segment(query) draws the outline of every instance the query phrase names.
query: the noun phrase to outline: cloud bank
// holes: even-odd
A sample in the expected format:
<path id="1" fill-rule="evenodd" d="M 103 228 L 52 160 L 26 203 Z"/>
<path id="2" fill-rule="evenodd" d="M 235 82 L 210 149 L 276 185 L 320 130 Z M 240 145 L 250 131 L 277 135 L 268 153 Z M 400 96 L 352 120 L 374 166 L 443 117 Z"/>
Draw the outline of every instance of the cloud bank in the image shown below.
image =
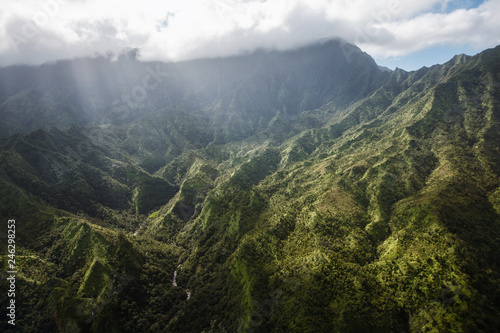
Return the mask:
<path id="1" fill-rule="evenodd" d="M 437 45 L 457 45 L 468 44 L 480 49 L 500 44 L 500 0 L 473 1 L 427 0 L 418 1 L 392 0 L 267 0 L 224 0 L 204 1 L 200 0 L 166 1 L 144 0 L 140 1 L 78 0 L 3 0 L 0 16 L 0 66 L 21 63 L 38 64 L 59 59 L 102 54 L 117 54 L 128 48 L 139 48 L 141 60 L 177 61 L 203 57 L 227 56 L 260 48 L 286 49 L 306 44 L 325 37 L 340 37 L 378 58 L 399 57 Z"/>

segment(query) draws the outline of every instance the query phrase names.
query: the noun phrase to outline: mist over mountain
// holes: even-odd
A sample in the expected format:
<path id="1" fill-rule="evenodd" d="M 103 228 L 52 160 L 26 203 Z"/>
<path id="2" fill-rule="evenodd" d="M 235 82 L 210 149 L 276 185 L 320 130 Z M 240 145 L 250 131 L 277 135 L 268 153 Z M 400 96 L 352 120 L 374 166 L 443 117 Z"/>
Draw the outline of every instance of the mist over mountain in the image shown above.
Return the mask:
<path id="1" fill-rule="evenodd" d="M 25 134 L 39 128 L 48 129 L 53 126 L 65 130 L 72 124 L 83 125 L 111 122 L 130 122 L 142 114 L 151 114 L 163 109 L 162 115 L 175 108 L 184 108 L 203 112 L 213 125 L 224 128 L 228 126 L 226 115 L 237 114 L 240 118 L 241 131 L 249 134 L 263 128 L 278 112 L 291 119 L 303 111 L 315 109 L 330 102 L 341 109 L 364 97 L 380 85 L 384 77 L 371 57 L 342 40 L 330 40 L 292 51 L 270 51 L 262 50 L 246 55 L 227 58 L 204 59 L 177 63 L 146 63 L 124 56 L 117 61 L 102 57 L 60 61 L 38 67 L 16 66 L 0 69 L 1 86 L 0 107 L 2 136 L 6 136 L 17 132 Z"/>
<path id="2" fill-rule="evenodd" d="M 342 40 L 334 39 L 287 51 L 259 50 L 245 55 L 173 63 L 143 62 L 124 56 L 114 61 L 105 57 L 65 60 L 36 67 L 13 66 L 0 69 L 0 216 L 16 220 L 17 303 L 16 326 L 27 332 L 408 332 L 494 332 L 500 330 L 500 102 L 500 46 L 474 56 L 458 55 L 446 63 L 410 72 L 380 68 L 368 54 Z M 7 290 L 7 260 L 3 260 L 0 285 Z M 4 320 L 1 331 L 15 332 Z M 7 294 L 0 295 L 0 304 L 8 304 Z"/>

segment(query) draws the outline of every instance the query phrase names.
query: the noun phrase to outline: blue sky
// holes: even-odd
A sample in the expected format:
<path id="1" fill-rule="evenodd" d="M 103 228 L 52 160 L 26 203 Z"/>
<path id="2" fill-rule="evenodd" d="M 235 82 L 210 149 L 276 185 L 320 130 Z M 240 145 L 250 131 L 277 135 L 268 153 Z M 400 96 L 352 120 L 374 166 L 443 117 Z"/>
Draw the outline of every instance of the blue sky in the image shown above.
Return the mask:
<path id="1" fill-rule="evenodd" d="M 485 1 L 483 0 L 456 0 L 448 2 L 445 6 L 443 6 L 438 4 L 434 9 L 435 12 L 438 12 L 443 11 L 449 13 L 455 10 L 463 8 L 463 9 L 467 9 L 476 8 Z"/>
<path id="2" fill-rule="evenodd" d="M 442 64 L 450 60 L 454 56 L 458 54 L 474 55 L 482 51 L 482 49 L 477 49 L 469 45 L 466 44 L 462 45 L 442 45 L 434 46 L 412 53 L 408 55 L 396 58 L 383 58 L 379 59 L 375 58 L 376 63 L 394 70 L 397 67 L 408 71 L 417 70 L 424 66 L 429 67 L 436 64 Z"/>
<path id="3" fill-rule="evenodd" d="M 195 58 L 228 56 L 261 48 L 289 49 L 330 37 L 341 37 L 369 54 L 381 65 L 391 68 L 399 67 L 408 70 L 445 62 L 457 54 L 464 53 L 472 55 L 500 44 L 500 0 L 309 0 L 140 0 L 23 0 L 3 0 L 0 12 L 0 66 L 16 64 L 39 64 L 60 59 L 105 54 L 118 54 L 130 48 L 140 48 L 140 60 L 181 61 Z"/>
<path id="4" fill-rule="evenodd" d="M 424 66 L 429 67 L 436 64 L 441 64 L 446 62 L 454 56 L 458 54 L 474 55 L 484 50 L 482 48 L 476 47 L 469 43 L 460 44 L 448 43 L 444 43 L 444 44 L 432 46 L 409 54 L 404 56 L 384 58 L 385 57 L 375 58 L 376 62 L 380 65 L 393 69 L 397 67 L 407 70 L 417 70 Z M 485 0 L 456 0 L 443 4 L 436 4 L 430 12 L 437 13 L 451 13 L 456 10 L 461 9 L 471 9 L 479 7 Z"/>

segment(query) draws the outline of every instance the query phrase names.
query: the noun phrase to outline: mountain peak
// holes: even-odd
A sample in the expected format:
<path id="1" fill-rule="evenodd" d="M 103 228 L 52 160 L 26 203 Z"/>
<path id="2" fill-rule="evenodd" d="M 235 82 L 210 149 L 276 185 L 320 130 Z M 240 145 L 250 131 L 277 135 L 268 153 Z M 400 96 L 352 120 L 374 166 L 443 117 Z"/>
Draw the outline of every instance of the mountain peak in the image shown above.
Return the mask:
<path id="1" fill-rule="evenodd" d="M 464 63 L 470 59 L 471 57 L 467 55 L 462 53 L 462 54 L 455 55 L 450 61 L 451 62 L 455 65 L 463 64 Z"/>
<path id="2" fill-rule="evenodd" d="M 500 269 L 500 146 L 498 78 L 500 56 L 497 49 L 472 58 L 459 54 L 448 63 L 414 71 L 383 72 L 361 49 L 339 40 L 330 40 L 288 51 L 264 50 L 239 56 L 174 63 L 70 60 L 37 68 L 0 69 L 0 122 L 2 133 L 19 130 L 32 133 L 0 139 L 0 215 L 17 220 L 15 230 L 20 275 L 17 284 L 24 299 L 17 308 L 22 331 L 149 332 L 322 332 L 499 331 Z M 4 319 L 0 331 L 12 331 Z M 3 288 L 10 283 L 3 278 Z"/>

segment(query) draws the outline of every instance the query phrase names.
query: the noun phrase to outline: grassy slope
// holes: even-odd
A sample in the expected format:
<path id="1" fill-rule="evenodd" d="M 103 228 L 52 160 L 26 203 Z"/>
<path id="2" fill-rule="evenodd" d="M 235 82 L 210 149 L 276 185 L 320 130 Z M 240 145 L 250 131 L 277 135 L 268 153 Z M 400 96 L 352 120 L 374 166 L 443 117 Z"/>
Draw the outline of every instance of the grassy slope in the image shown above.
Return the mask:
<path id="1" fill-rule="evenodd" d="M 499 247 L 500 209 L 499 50 L 491 50 L 473 58 L 458 57 L 446 64 L 410 73 L 395 71 L 383 87 L 344 111 L 328 104 L 293 119 L 279 113 L 257 134 L 245 140 L 205 146 L 213 133 L 201 129 L 199 117 L 191 122 L 182 111 L 160 118 L 153 116 L 109 130 L 103 127 L 88 134 L 77 130 L 42 132 L 8 138 L 2 146 L 2 215 L 20 216 L 20 293 L 28 296 L 20 314 L 24 328 L 45 330 L 124 331 L 227 331 L 282 332 L 493 331 L 499 327 Z M 172 273 L 179 262 L 176 287 L 171 286 Z M 187 302 L 184 288 L 190 288 L 192 298 Z M 141 223 L 139 237 L 131 235 Z M 156 156 L 167 147 L 165 156 Z"/>
<path id="2" fill-rule="evenodd" d="M 306 131 L 282 144 L 274 155 L 269 148 L 249 150 L 241 165 L 234 167 L 231 178 L 222 182 L 209 196 L 198 216 L 179 235 L 179 240 L 192 243 L 194 253 L 183 266 L 186 282 L 195 290 L 191 306 L 177 323 L 176 329 L 208 327 L 210 321 L 199 318 L 202 311 L 209 311 L 213 327 L 224 327 L 228 330 L 281 331 L 398 331 L 493 331 L 499 328 L 497 303 L 500 299 L 498 259 L 500 219 L 498 201 L 499 175 L 498 50 L 492 50 L 470 60 L 458 58 L 425 71 L 392 76 L 397 83 L 390 82 L 339 120 L 324 128 Z M 220 299 L 210 310 L 202 306 L 216 294 Z M 252 187 L 241 188 L 240 179 Z M 239 300 L 238 311 L 234 310 L 235 299 Z"/>

